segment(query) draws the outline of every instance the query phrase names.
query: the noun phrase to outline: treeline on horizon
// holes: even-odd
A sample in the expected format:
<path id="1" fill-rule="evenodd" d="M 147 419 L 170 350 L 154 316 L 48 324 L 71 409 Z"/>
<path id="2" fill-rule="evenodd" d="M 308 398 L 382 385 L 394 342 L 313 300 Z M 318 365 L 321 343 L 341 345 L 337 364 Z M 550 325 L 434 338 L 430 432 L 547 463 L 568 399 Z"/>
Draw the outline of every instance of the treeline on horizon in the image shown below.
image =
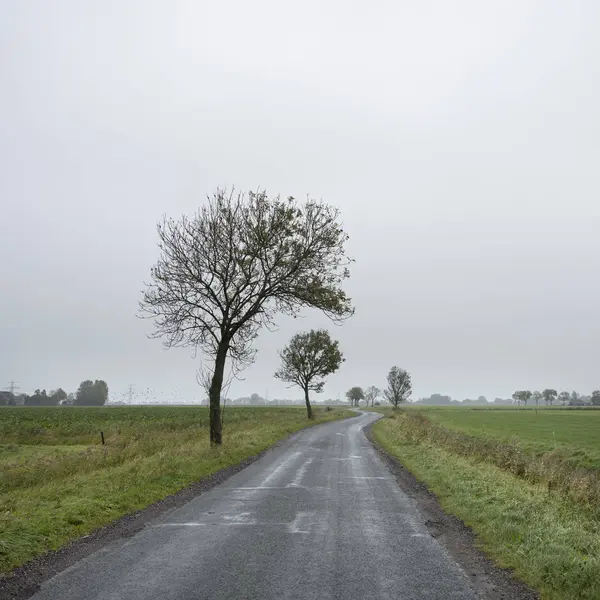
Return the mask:
<path id="1" fill-rule="evenodd" d="M 476 399 L 471 399 L 457 400 L 448 395 L 436 394 L 414 401 L 413 404 L 432 405 L 442 406 L 447 405 L 457 405 L 461 406 L 470 405 L 527 405 L 528 401 L 536 404 L 536 406 L 542 403 L 548 406 L 558 405 L 565 406 L 600 406 L 600 390 L 595 390 L 590 395 L 580 394 L 575 391 L 570 393 L 565 391 L 558 393 L 552 389 L 545 389 L 544 392 L 523 390 L 514 392 L 511 398 L 504 398 L 496 397 L 493 401 L 489 401 L 485 396 L 480 396 Z"/>
<path id="2" fill-rule="evenodd" d="M 47 392 L 44 388 L 43 390 L 37 389 L 32 395 L 22 394 L 15 394 L 9 391 L 0 391 L 0 406 L 66 406 L 70 405 L 83 406 L 100 406 L 105 404 L 108 399 L 108 386 L 104 380 L 83 380 L 75 393 L 67 393 L 61 388 Z"/>

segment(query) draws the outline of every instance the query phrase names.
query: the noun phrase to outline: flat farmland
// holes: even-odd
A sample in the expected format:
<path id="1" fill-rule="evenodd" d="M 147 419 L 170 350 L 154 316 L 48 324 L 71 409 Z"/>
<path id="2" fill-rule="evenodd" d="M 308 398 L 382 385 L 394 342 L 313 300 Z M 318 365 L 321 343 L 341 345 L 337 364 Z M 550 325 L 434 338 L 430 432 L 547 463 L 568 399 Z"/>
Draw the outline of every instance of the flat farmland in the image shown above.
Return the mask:
<path id="1" fill-rule="evenodd" d="M 70 540 L 84 535 L 126 514 L 142 508 L 226 467 L 236 464 L 264 450 L 289 434 L 310 425 L 354 415 L 348 410 L 315 408 L 315 421 L 307 421 L 305 409 L 292 407 L 240 407 L 224 408 L 223 447 L 211 448 L 208 441 L 208 408 L 200 407 L 9 407 L 0 409 L 0 573 L 4 573 L 45 552 L 59 548 Z M 106 444 L 102 446 L 100 431 L 104 434 Z"/>
<path id="2" fill-rule="evenodd" d="M 445 427 L 455 429 L 480 438 L 491 437 L 506 442 L 512 441 L 528 452 L 538 455 L 553 452 L 580 468 L 600 469 L 600 410 L 592 409 L 578 409 L 542 408 L 536 412 L 533 408 L 519 409 L 453 408 L 421 408 L 431 419 Z"/>

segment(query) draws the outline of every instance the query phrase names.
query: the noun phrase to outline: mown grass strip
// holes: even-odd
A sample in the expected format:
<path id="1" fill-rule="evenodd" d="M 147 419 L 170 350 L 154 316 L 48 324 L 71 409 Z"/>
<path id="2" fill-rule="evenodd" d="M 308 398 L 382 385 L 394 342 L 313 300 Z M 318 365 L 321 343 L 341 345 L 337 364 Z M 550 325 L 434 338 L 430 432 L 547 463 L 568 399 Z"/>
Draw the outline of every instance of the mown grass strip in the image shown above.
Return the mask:
<path id="1" fill-rule="evenodd" d="M 0 409 L 0 430 L 4 429 L 0 449 L 0 573 L 4 573 L 45 552 L 58 549 L 72 539 L 82 536 L 126 514 L 140 509 L 224 468 L 238 463 L 264 450 L 289 434 L 310 425 L 354 415 L 349 410 L 316 408 L 314 422 L 307 421 L 305 410 L 293 408 L 230 408 L 226 410 L 223 447 L 211 448 L 208 442 L 208 410 L 200 407 L 57 408 Z M 105 431 L 106 445 L 102 447 L 98 433 Z"/>
<path id="2" fill-rule="evenodd" d="M 395 456 L 434 492 L 447 512 L 455 514 L 475 531 L 483 549 L 501 566 L 512 568 L 521 579 L 541 593 L 542 597 L 550 600 L 579 599 L 591 600 L 600 598 L 600 523 L 593 508 L 573 502 L 562 494 L 550 493 L 545 485 L 530 482 L 475 455 L 458 455 L 428 436 L 415 436 L 413 423 L 404 413 L 392 418 L 384 418 L 373 426 L 374 438 L 391 454 Z"/>

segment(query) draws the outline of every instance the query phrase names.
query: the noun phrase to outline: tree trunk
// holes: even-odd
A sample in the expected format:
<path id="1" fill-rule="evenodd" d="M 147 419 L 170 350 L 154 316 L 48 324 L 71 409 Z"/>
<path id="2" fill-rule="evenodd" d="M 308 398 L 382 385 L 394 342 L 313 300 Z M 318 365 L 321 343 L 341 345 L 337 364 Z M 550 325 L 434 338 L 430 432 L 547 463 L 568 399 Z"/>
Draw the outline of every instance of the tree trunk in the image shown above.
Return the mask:
<path id="1" fill-rule="evenodd" d="M 211 445 L 221 445 L 222 441 L 221 409 L 220 403 L 224 374 L 225 363 L 228 347 L 227 343 L 221 342 L 218 348 L 215 363 L 215 367 L 209 391 L 210 409 L 209 417 L 210 423 L 210 441 Z"/>
<path id="2" fill-rule="evenodd" d="M 313 415 L 311 406 L 309 398 L 308 388 L 305 388 L 304 393 L 305 391 L 305 400 L 307 409 L 307 413 L 308 419 L 313 419 Z"/>

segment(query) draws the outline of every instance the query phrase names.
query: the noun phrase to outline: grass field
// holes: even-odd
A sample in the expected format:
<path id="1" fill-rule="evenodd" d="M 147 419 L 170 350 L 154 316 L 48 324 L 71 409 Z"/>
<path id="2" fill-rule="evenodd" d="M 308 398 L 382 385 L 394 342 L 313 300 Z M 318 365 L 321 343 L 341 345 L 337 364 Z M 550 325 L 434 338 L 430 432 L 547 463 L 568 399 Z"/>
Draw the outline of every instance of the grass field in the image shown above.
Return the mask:
<path id="1" fill-rule="evenodd" d="M 445 510 L 456 515 L 474 529 L 483 548 L 502 566 L 513 568 L 520 577 L 548 599 L 599 599 L 600 595 L 600 481 L 597 444 L 599 440 L 600 411 L 540 410 L 537 415 L 531 410 L 440 408 L 427 407 L 386 413 L 388 417 L 379 421 L 373 428 L 375 439 L 406 466 L 436 494 Z"/>
<path id="2" fill-rule="evenodd" d="M 38 555 L 59 548 L 71 539 L 84 535 L 101 526 L 175 492 L 200 479 L 258 453 L 287 435 L 308 425 L 305 409 L 289 407 L 273 408 L 226 408 L 224 416 L 224 445 L 219 448 L 211 448 L 208 442 L 208 409 L 199 407 L 38 407 L 0 408 L 0 573 L 4 573 Z M 353 415 L 346 410 L 315 408 L 314 424 Z M 106 445 L 101 445 L 100 431 L 105 435 Z"/>
<path id="3" fill-rule="evenodd" d="M 600 410 L 541 409 L 536 412 L 532 409 L 520 410 L 511 408 L 495 409 L 470 408 L 466 409 L 444 408 L 420 408 L 424 412 L 441 425 L 455 429 L 477 437 L 491 437 L 503 441 L 516 441 L 525 451 L 538 455 L 550 452 L 554 452 L 578 467 L 600 469 Z"/>

